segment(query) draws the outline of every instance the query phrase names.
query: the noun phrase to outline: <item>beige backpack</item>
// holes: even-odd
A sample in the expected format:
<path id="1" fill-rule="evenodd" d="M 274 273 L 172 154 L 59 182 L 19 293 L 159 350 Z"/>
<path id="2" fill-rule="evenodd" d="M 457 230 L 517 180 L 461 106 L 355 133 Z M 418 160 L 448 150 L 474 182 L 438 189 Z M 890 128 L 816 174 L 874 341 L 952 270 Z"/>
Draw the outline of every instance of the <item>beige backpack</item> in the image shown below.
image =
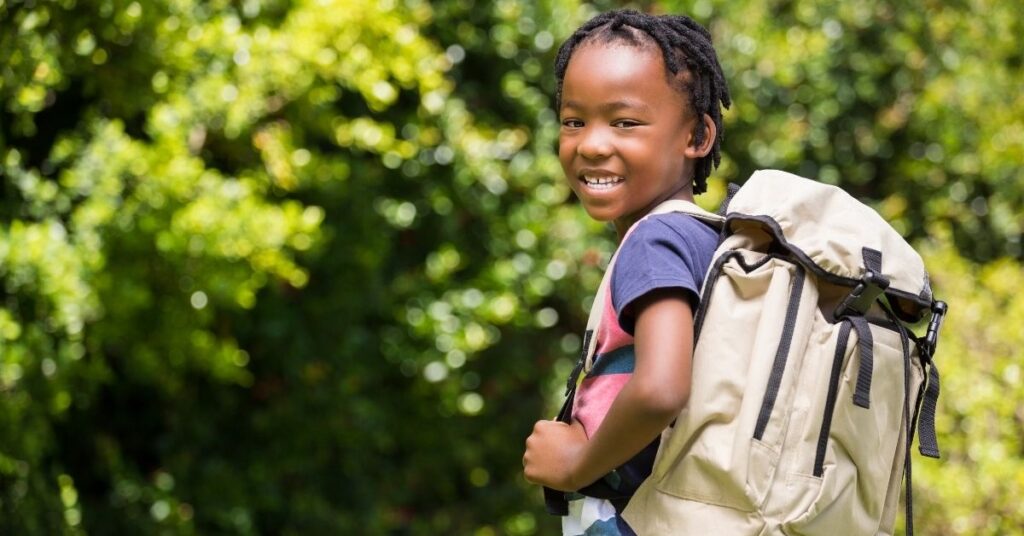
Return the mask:
<path id="1" fill-rule="evenodd" d="M 912 535 L 910 445 L 918 423 L 920 452 L 938 458 L 933 422 L 940 378 L 931 359 L 946 305 L 934 300 L 921 257 L 879 215 L 838 188 L 774 170 L 757 171 L 728 202 L 720 244 L 706 276 L 695 321 L 695 346 L 689 402 L 662 438 L 651 476 L 641 484 L 622 515 L 640 536 L 877 535 L 893 532 L 902 480 L 907 479 L 907 533 Z M 710 216 L 687 202 L 669 201 L 655 212 L 682 211 L 708 220 Z M 926 336 L 919 338 L 905 326 L 933 313 Z M 585 361 L 589 364 L 594 349 L 587 348 Z"/>

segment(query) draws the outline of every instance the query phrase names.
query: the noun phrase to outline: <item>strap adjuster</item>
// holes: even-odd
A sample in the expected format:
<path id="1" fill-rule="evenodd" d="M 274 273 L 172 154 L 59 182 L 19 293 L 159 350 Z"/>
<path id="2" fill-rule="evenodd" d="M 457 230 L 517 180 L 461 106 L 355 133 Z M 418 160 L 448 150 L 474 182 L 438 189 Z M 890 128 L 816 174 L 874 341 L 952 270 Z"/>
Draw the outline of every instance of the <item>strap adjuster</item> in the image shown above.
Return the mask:
<path id="1" fill-rule="evenodd" d="M 833 318 L 837 320 L 848 315 L 864 315 L 878 298 L 889 286 L 890 282 L 884 275 L 868 270 L 863 275 L 859 284 L 838 304 L 833 313 Z"/>

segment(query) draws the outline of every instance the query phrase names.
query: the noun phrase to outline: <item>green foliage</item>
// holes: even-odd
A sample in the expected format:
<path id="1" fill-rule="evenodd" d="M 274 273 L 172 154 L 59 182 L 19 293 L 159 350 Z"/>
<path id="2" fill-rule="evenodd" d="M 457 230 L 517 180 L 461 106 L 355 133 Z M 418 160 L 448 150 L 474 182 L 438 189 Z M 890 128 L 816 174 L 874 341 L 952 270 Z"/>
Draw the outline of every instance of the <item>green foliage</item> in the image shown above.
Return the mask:
<path id="1" fill-rule="evenodd" d="M 552 414 L 561 382 L 578 347 L 586 301 L 598 281 L 611 236 L 574 207 L 553 152 L 557 134 L 550 67 L 557 44 L 598 8 L 575 1 L 274 0 L 268 1 L 0 0 L 0 282 L 0 532 L 24 534 L 191 533 L 534 534 L 555 532 L 558 521 L 543 514 L 539 492 L 520 479 L 522 441 L 535 419 Z M 1024 521 L 1014 499 L 1022 488 L 1019 349 L 1021 194 L 1018 166 L 1024 146 L 1018 19 L 1011 1 L 933 7 L 927 16 L 906 2 L 714 2 L 650 3 L 650 9 L 686 12 L 711 23 L 737 106 L 727 114 L 726 159 L 702 203 L 713 207 L 728 180 L 740 180 L 758 167 L 781 167 L 840 184 L 868 200 L 912 238 L 937 237 L 928 254 L 939 294 L 952 304 L 938 360 L 944 374 L 940 435 L 947 460 L 916 464 L 920 532 L 930 534 L 1012 534 Z"/>
<path id="2" fill-rule="evenodd" d="M 945 299 L 954 305 L 943 329 L 943 337 L 936 358 L 942 374 L 942 394 L 937 422 L 944 459 L 936 463 L 928 462 L 915 464 L 915 488 L 921 533 L 940 535 L 973 534 L 1021 534 L 1024 515 L 1017 499 L 1024 491 L 1024 442 L 1019 432 L 1024 424 L 1024 384 L 1021 377 L 1024 360 L 1024 337 L 1020 329 L 1024 314 L 1024 302 L 1018 298 L 1024 275 L 1018 262 L 1005 258 L 981 265 L 969 264 L 950 244 L 947 229 L 936 228 L 937 240 L 927 248 L 926 260 L 933 269 L 932 274 Z"/>
<path id="3" fill-rule="evenodd" d="M 926 11 L 918 3 L 895 0 L 837 3 L 809 1 L 725 2 L 702 0 L 694 2 L 665 2 L 664 10 L 694 13 L 700 20 L 709 20 L 736 104 L 727 117 L 725 152 L 732 159 L 720 176 L 739 181 L 760 167 L 781 167 L 830 183 L 839 184 L 859 197 L 876 201 L 882 214 L 912 239 L 927 236 L 927 222 L 945 221 L 953 228 L 956 246 L 967 258 L 983 261 L 1005 256 L 1021 258 L 1022 194 L 1019 163 L 1024 156 L 1024 99 L 1016 89 L 1022 84 L 1020 46 L 1021 20 L 1011 2 L 929 3 Z"/>

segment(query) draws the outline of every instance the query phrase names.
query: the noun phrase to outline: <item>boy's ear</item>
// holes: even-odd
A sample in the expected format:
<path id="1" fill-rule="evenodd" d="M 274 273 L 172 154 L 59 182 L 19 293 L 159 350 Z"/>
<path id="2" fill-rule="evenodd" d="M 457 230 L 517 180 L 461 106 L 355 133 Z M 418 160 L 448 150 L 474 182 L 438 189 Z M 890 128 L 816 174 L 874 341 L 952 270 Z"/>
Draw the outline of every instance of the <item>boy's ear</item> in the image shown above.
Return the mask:
<path id="1" fill-rule="evenodd" d="M 711 117 L 707 114 L 703 114 L 701 121 L 703 124 L 705 132 L 700 144 L 696 143 L 697 138 L 695 129 L 699 128 L 700 123 L 694 123 L 694 130 L 690 133 L 689 143 L 685 151 L 685 157 L 692 159 L 696 159 L 701 158 L 710 153 L 717 135 L 717 129 L 715 124 Z"/>

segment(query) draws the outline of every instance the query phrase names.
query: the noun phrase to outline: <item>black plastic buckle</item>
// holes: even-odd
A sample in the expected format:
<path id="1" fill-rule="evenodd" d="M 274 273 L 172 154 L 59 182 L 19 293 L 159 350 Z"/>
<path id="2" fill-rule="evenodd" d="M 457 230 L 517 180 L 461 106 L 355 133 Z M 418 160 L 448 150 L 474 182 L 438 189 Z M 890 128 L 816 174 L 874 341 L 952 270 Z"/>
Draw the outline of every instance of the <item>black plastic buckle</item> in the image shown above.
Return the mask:
<path id="1" fill-rule="evenodd" d="M 580 374 L 583 370 L 589 353 L 591 339 L 594 334 L 594 330 L 586 330 L 582 342 L 582 347 L 580 355 L 566 382 L 566 387 L 565 396 L 569 396 L 571 392 L 575 389 Z"/>
<path id="2" fill-rule="evenodd" d="M 937 342 L 939 334 L 944 318 L 948 311 L 948 305 L 942 301 L 935 301 L 931 306 L 932 315 L 928 325 L 924 343 L 926 353 L 929 359 L 933 356 L 937 348 Z"/>
<path id="3" fill-rule="evenodd" d="M 584 367 L 585 355 L 580 357 L 576 364 L 570 373 L 566 383 L 566 388 L 563 396 L 569 396 L 575 387 L 578 380 L 579 375 Z"/>
<path id="4" fill-rule="evenodd" d="M 888 279 L 881 274 L 877 274 L 872 271 L 866 271 L 862 277 L 860 283 L 838 304 L 833 313 L 833 318 L 837 320 L 848 315 L 864 315 L 878 298 L 888 287 L 890 283 Z"/>

